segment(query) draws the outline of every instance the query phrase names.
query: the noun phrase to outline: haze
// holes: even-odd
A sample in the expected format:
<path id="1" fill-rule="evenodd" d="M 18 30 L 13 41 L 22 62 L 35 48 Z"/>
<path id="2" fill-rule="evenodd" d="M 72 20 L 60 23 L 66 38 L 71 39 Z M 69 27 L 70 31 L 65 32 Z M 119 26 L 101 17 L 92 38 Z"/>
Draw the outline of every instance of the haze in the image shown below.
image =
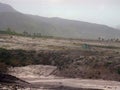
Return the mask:
<path id="1" fill-rule="evenodd" d="M 6 3 L 12 6 L 17 10 L 23 13 L 31 14 L 36 15 L 47 17 L 59 17 L 69 19 L 84 21 L 89 22 L 95 23 L 108 25 L 113 27 L 117 27 L 115 26 L 120 25 L 120 0 L 0 0 L 0 2 L 5 3 Z"/>

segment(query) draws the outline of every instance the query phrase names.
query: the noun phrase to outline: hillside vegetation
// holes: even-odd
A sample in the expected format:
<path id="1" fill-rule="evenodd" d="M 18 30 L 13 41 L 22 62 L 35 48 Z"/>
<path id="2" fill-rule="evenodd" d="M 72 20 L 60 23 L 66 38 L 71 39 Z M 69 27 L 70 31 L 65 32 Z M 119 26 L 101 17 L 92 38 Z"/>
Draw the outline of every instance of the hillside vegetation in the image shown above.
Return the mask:
<path id="1" fill-rule="evenodd" d="M 9 67 L 14 66 L 12 67 L 20 66 L 33 65 L 37 65 L 41 64 L 44 65 L 48 65 L 57 66 L 58 69 L 57 70 L 54 74 L 60 76 L 76 78 L 81 78 L 104 79 L 115 80 L 119 81 L 120 79 L 120 60 L 120 53 L 118 52 L 108 52 L 110 53 L 99 51 L 88 51 L 76 50 L 58 51 L 33 51 L 15 50 L 10 50 L 0 49 L 0 59 L 1 73 L 3 69 L 4 71 L 5 69 L 4 67 L 8 66 Z"/>

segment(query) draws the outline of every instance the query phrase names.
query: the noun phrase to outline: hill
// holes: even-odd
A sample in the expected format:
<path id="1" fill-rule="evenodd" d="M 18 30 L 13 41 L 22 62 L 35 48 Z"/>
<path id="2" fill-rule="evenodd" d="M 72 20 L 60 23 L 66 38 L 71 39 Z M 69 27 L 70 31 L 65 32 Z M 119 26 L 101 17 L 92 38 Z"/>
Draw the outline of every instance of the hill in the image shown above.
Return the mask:
<path id="1" fill-rule="evenodd" d="M 46 36 L 44 35 L 51 36 L 59 37 L 72 38 L 77 38 L 94 39 L 98 39 L 98 37 L 102 37 L 106 39 L 111 38 L 120 38 L 120 30 L 115 29 L 107 26 L 93 23 L 84 22 L 80 21 L 70 20 L 59 18 L 50 18 L 38 16 L 25 14 L 19 12 L 14 9 L 10 6 L 9 5 L 0 3 L 0 30 L 6 30 L 6 28 L 11 28 L 11 30 L 13 30 L 17 32 L 22 33 L 25 31 L 31 34 L 36 33 L 41 33 L 41 35 Z"/>

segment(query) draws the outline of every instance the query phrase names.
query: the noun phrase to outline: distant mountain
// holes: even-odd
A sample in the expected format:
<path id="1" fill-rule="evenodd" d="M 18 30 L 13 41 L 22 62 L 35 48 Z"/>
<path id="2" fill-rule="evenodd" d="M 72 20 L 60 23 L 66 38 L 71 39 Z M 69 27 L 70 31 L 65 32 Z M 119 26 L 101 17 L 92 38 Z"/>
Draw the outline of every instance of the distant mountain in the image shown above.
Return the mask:
<path id="1" fill-rule="evenodd" d="M 15 12 L 17 11 L 10 6 L 6 4 L 0 3 L 0 13 L 3 12 Z"/>
<path id="2" fill-rule="evenodd" d="M 119 24 L 116 28 L 119 30 L 120 30 L 120 26 Z"/>
<path id="3" fill-rule="evenodd" d="M 29 32 L 30 33 L 41 33 L 43 35 L 53 36 L 60 37 L 74 38 L 78 38 L 97 39 L 98 37 L 102 37 L 107 39 L 108 38 L 120 38 L 120 30 L 115 29 L 104 25 L 97 24 L 85 22 L 80 21 L 70 20 L 58 18 L 50 18 L 37 16 L 33 15 L 23 14 L 17 11 L 10 6 L 9 5 L 0 3 L 0 29 L 3 30 L 4 30 L 9 27 L 10 28 L 15 31 L 21 33 L 25 31 Z"/>

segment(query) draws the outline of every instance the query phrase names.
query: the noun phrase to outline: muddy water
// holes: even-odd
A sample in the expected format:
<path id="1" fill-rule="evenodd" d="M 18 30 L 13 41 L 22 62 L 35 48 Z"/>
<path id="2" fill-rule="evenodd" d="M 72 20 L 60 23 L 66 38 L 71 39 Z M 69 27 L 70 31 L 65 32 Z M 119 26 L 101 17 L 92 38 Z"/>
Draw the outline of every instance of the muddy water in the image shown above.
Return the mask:
<path id="1" fill-rule="evenodd" d="M 80 88 L 76 88 L 64 86 L 54 85 L 43 85 L 39 86 L 37 85 L 33 85 L 35 86 L 34 88 L 33 86 L 34 90 L 104 90 L 102 89 L 94 89 Z"/>
<path id="2" fill-rule="evenodd" d="M 49 88 L 46 88 L 44 87 L 42 88 L 32 88 L 35 90 L 103 90 L 101 89 L 86 89 L 84 88 L 85 89 L 81 88 L 76 88 L 64 87 L 51 88 L 53 87 Z M 31 88 L 31 90 L 32 90 L 32 89 Z"/>

